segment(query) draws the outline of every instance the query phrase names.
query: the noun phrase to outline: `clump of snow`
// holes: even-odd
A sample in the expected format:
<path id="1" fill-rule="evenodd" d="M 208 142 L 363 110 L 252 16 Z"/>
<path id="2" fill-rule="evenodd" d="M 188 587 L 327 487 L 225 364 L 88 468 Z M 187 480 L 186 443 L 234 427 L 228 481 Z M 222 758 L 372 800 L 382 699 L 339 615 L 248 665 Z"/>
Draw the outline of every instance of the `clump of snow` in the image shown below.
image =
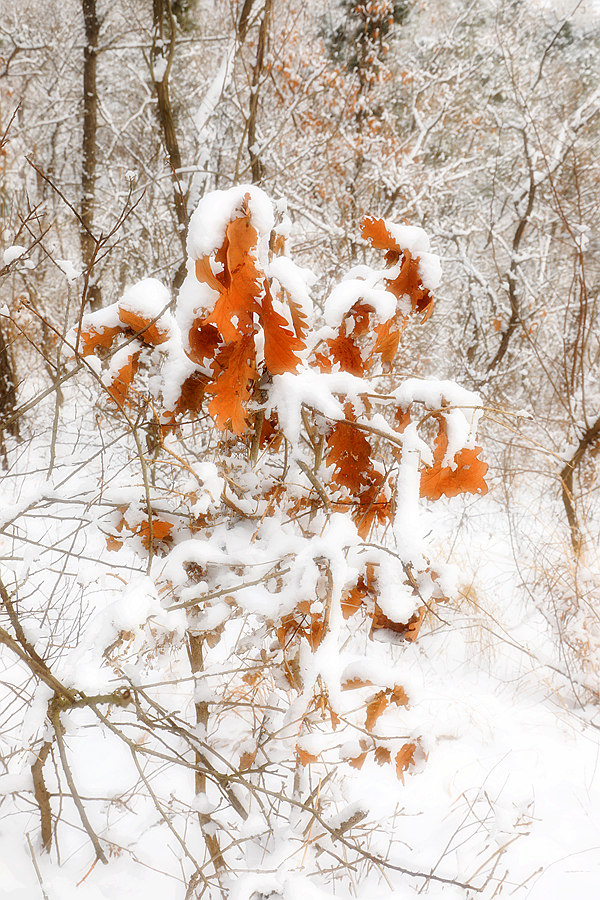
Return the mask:
<path id="1" fill-rule="evenodd" d="M 81 265 L 73 263 L 71 260 L 65 259 L 54 259 L 55 262 L 65 275 L 69 283 L 73 283 L 75 281 L 81 276 L 83 269 Z"/>
<path id="2" fill-rule="evenodd" d="M 28 252 L 26 247 L 19 245 L 13 245 L 4 250 L 3 255 L 3 261 L 5 265 L 9 265 L 16 260 L 20 258 Z"/>

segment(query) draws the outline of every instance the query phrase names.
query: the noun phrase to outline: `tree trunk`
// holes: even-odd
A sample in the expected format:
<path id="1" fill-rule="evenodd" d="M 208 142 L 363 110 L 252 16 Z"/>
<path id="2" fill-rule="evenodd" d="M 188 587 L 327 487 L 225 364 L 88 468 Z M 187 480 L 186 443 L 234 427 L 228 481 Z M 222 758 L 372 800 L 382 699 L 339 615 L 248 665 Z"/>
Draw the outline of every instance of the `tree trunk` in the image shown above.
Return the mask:
<path id="1" fill-rule="evenodd" d="M 85 29 L 83 84 L 82 196 L 81 203 L 80 241 L 84 266 L 89 270 L 93 267 L 97 250 L 97 242 L 93 235 L 94 215 L 94 208 L 96 197 L 97 131 L 97 60 L 100 23 L 97 15 L 96 0 L 82 0 L 82 7 Z M 92 274 L 89 281 L 88 296 L 91 309 L 98 309 L 102 306 L 100 289 Z"/>

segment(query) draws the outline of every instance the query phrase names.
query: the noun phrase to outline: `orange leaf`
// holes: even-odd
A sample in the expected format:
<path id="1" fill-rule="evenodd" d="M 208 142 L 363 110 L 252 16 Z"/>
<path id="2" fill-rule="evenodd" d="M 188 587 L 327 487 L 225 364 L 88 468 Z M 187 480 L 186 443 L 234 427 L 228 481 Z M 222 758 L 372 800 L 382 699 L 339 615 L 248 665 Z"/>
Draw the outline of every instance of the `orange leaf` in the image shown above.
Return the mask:
<path id="1" fill-rule="evenodd" d="M 401 685 L 395 685 L 391 693 L 390 698 L 391 702 L 399 706 L 408 706 L 409 699 L 404 689 Z"/>
<path id="2" fill-rule="evenodd" d="M 365 723 L 365 728 L 369 731 L 371 731 L 378 719 L 385 710 L 389 702 L 387 697 L 385 691 L 380 691 L 369 703 L 367 706 L 367 713 Z"/>
<path id="3" fill-rule="evenodd" d="M 213 310 L 204 320 L 204 324 L 214 323 L 225 341 L 230 342 L 235 341 L 252 328 L 252 315 L 256 308 L 257 301 L 262 291 L 262 277 L 255 265 L 256 257 L 253 252 L 257 244 L 257 232 L 250 222 L 250 216 L 247 214 L 230 222 L 226 231 L 226 241 L 221 249 L 225 249 L 225 268 L 222 275 L 223 285 Z"/>
<path id="4" fill-rule="evenodd" d="M 116 335 L 122 331 L 117 327 L 103 327 L 100 331 L 93 325 L 86 329 L 81 331 L 80 340 L 81 338 L 81 352 L 84 357 L 94 352 L 98 348 L 109 349 Z"/>
<path id="5" fill-rule="evenodd" d="M 200 320 L 196 319 L 188 334 L 188 339 L 190 347 L 190 351 L 189 355 L 193 362 L 202 365 L 206 359 L 212 359 L 215 351 L 220 342 L 220 337 L 218 329 L 215 325 L 207 324 L 203 324 Z"/>
<path id="6" fill-rule="evenodd" d="M 334 466 L 333 480 L 336 485 L 347 488 L 357 494 L 363 486 L 370 484 L 370 475 L 372 468 L 371 457 L 372 447 L 362 431 L 345 422 L 337 422 L 333 426 L 327 440 L 328 453 L 327 458 L 327 464 Z M 347 407 L 346 412 L 347 418 L 352 419 L 352 412 Z"/>
<path id="7" fill-rule="evenodd" d="M 350 590 L 344 593 L 341 600 L 341 610 L 344 618 L 348 619 L 358 611 L 362 604 L 366 593 L 358 584 Z"/>
<path id="8" fill-rule="evenodd" d="M 375 249 L 384 250 L 394 250 L 401 254 L 403 248 L 399 246 L 389 232 L 384 219 L 371 216 L 365 216 L 362 221 L 361 226 L 361 232 L 363 239 L 368 240 Z"/>
<path id="9" fill-rule="evenodd" d="M 448 497 L 456 496 L 461 493 L 486 494 L 488 490 L 484 477 L 488 469 L 488 465 L 478 458 L 483 448 L 463 449 L 454 456 L 455 470 L 448 466 L 442 466 L 442 462 L 446 453 L 448 442 L 445 419 L 440 417 L 438 434 L 436 438 L 436 448 L 434 454 L 434 465 L 423 470 L 421 474 L 420 496 L 432 500 L 437 500 L 444 494 Z"/>
<path id="10" fill-rule="evenodd" d="M 106 543 L 108 551 L 118 551 L 123 545 L 123 541 L 111 535 L 106 535 Z"/>
<path id="11" fill-rule="evenodd" d="M 107 389 L 112 398 L 117 404 L 121 405 L 125 402 L 128 395 L 129 389 L 138 368 L 138 359 L 140 351 L 138 350 L 130 355 L 127 361 L 117 373 L 110 384 Z"/>
<path id="12" fill-rule="evenodd" d="M 351 338 L 344 335 L 339 335 L 335 338 L 327 341 L 333 361 L 339 364 L 341 370 L 359 376 L 364 374 L 365 368 L 360 350 L 354 343 Z"/>
<path id="13" fill-rule="evenodd" d="M 221 369 L 214 382 L 207 386 L 206 391 L 214 396 L 209 405 L 208 410 L 213 417 L 218 428 L 222 430 L 228 425 L 235 434 L 242 434 L 247 428 L 246 410 L 245 406 L 250 398 L 253 384 L 256 378 L 255 355 L 253 335 L 249 334 L 236 342 L 225 346 L 216 358 L 213 364 L 215 375 L 220 367 Z"/>
<path id="14" fill-rule="evenodd" d="M 380 354 L 383 363 L 390 364 L 394 361 L 398 348 L 400 337 L 400 333 L 394 324 L 393 320 L 378 325 L 375 329 L 377 338 L 371 354 L 371 358 L 376 352 Z"/>
<path id="15" fill-rule="evenodd" d="M 154 345 L 158 345 L 165 342 L 169 337 L 168 330 L 160 328 L 156 322 L 152 322 L 152 318 L 147 318 L 126 308 L 119 307 L 119 318 L 122 323 L 132 329 L 141 340 Z"/>
<path id="16" fill-rule="evenodd" d="M 265 293 L 261 301 L 260 316 L 264 332 L 264 355 L 266 367 L 271 374 L 281 374 L 295 371 L 300 361 L 296 354 L 305 348 L 304 341 L 290 331 L 286 319 L 274 310 L 271 296 L 269 290 L 265 287 Z"/>
<path id="17" fill-rule="evenodd" d="M 351 690 L 363 688 L 368 686 L 372 686 L 372 682 L 368 680 L 364 680 L 360 678 L 356 677 L 343 682 L 342 685 L 342 690 Z"/>
<path id="18" fill-rule="evenodd" d="M 318 756 L 312 754 L 298 746 L 296 746 L 296 753 L 300 763 L 303 767 L 311 763 L 319 762 Z"/>
<path id="19" fill-rule="evenodd" d="M 426 607 L 421 607 L 411 618 L 407 623 L 399 623 L 392 620 L 387 617 L 375 602 L 371 628 L 371 637 L 375 631 L 383 630 L 387 630 L 403 637 L 405 640 L 413 642 L 416 640 L 422 622 Z"/>
<path id="20" fill-rule="evenodd" d="M 414 756 L 416 749 L 416 743 L 408 743 L 403 745 L 400 751 L 396 755 L 395 759 L 397 776 L 404 784 L 404 773 L 409 767 L 415 763 Z"/>
<path id="21" fill-rule="evenodd" d="M 152 525 L 153 543 L 167 541 L 173 528 L 173 524 L 153 518 Z M 140 537 L 147 550 L 149 548 L 150 534 L 149 522 L 145 520 L 134 528 L 134 533 Z"/>
<path id="22" fill-rule="evenodd" d="M 195 267 L 195 271 L 198 281 L 206 283 L 212 288 L 216 290 L 220 293 L 223 289 L 222 275 L 220 280 L 219 276 L 215 275 L 210 264 L 210 259 L 207 255 L 201 258 L 196 260 Z"/>
<path id="23" fill-rule="evenodd" d="M 258 748 L 253 751 L 247 751 L 240 755 L 240 770 L 244 771 L 248 769 L 253 764 L 256 757 Z"/>
<path id="24" fill-rule="evenodd" d="M 348 762 L 351 767 L 360 770 L 363 765 L 367 755 L 367 750 L 355 757 L 348 759 Z"/>
<path id="25" fill-rule="evenodd" d="M 375 749 L 375 759 L 378 765 L 382 765 L 387 764 L 391 762 L 391 753 L 389 749 L 380 746 Z"/>

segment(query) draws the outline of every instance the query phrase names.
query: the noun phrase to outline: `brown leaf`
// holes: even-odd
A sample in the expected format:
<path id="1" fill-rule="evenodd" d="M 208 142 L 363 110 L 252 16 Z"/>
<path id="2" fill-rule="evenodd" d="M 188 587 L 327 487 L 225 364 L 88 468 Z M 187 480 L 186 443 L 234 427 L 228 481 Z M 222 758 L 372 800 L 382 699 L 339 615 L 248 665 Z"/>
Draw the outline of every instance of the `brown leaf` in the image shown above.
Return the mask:
<path id="1" fill-rule="evenodd" d="M 254 360 L 254 343 L 252 335 L 246 335 L 234 343 L 224 346 L 212 365 L 216 376 L 215 381 L 206 387 L 206 392 L 214 395 L 207 409 L 221 431 L 228 426 L 236 434 L 241 434 L 247 429 L 246 405 L 251 396 L 252 387 L 257 375 Z"/>
<path id="2" fill-rule="evenodd" d="M 102 327 L 100 331 L 92 324 L 89 328 L 82 330 L 80 335 L 81 345 L 81 354 L 85 356 L 95 352 L 97 348 L 108 349 L 111 347 L 115 336 L 121 332 L 120 327 Z"/>
<path id="3" fill-rule="evenodd" d="M 399 706 L 408 706 L 409 699 L 404 689 L 401 685 L 394 685 L 390 697 L 390 701 Z"/>
<path id="4" fill-rule="evenodd" d="M 341 334 L 332 339 L 327 341 L 330 350 L 330 354 L 334 362 L 339 364 L 342 371 L 345 371 L 357 376 L 361 376 L 365 373 L 365 368 L 360 349 L 355 344 L 351 338 L 345 335 Z"/>
<path id="5" fill-rule="evenodd" d="M 448 443 L 445 418 L 440 417 L 438 434 L 436 438 L 436 448 L 434 454 L 434 465 L 423 470 L 421 474 L 420 496 L 432 500 L 437 500 L 443 495 L 450 497 L 456 496 L 461 493 L 486 494 L 488 490 L 484 477 L 488 470 L 488 465 L 478 458 L 483 448 L 465 449 L 454 455 L 455 470 L 448 466 L 442 466 Z"/>
<path id="6" fill-rule="evenodd" d="M 247 751 L 241 754 L 240 759 L 240 770 L 244 771 L 251 767 L 255 760 L 257 754 L 258 748 L 255 748 L 254 751 Z"/>
<path id="7" fill-rule="evenodd" d="M 189 355 L 193 362 L 202 365 L 206 359 L 211 360 L 220 342 L 220 335 L 216 326 L 211 324 L 204 324 L 197 318 L 188 332 L 188 338 L 190 349 Z"/>
<path id="8" fill-rule="evenodd" d="M 302 766 L 308 765 L 311 763 L 315 763 L 319 761 L 319 757 L 306 751 L 299 746 L 296 746 L 296 753 L 299 761 Z"/>
<path id="9" fill-rule="evenodd" d="M 365 723 L 365 727 L 368 731 L 372 730 L 378 719 L 383 713 L 387 707 L 389 702 L 385 692 L 382 690 L 371 700 L 367 706 L 367 713 Z"/>
<path id="10" fill-rule="evenodd" d="M 362 679 L 357 677 L 355 677 L 342 682 L 342 690 L 351 690 L 363 688 L 368 686 L 372 686 L 373 683 L 371 681 Z"/>
<path id="11" fill-rule="evenodd" d="M 286 372 L 295 372 L 300 360 L 296 354 L 305 348 L 304 341 L 291 331 L 285 318 L 274 309 L 271 296 L 269 290 L 265 288 L 265 292 L 260 304 L 260 316 L 264 332 L 264 355 L 266 367 L 271 374 L 282 374 Z"/>
<path id="12" fill-rule="evenodd" d="M 395 759 L 397 776 L 404 784 L 404 773 L 409 767 L 415 763 L 414 756 L 416 749 L 416 743 L 408 743 L 403 745 L 400 751 L 396 755 Z"/>
<path id="13" fill-rule="evenodd" d="M 140 351 L 138 350 L 130 355 L 125 365 L 120 368 L 107 389 L 113 400 L 119 405 L 123 405 L 126 401 L 131 384 L 138 368 L 139 362 L 138 362 Z"/>
<path id="14" fill-rule="evenodd" d="M 375 760 L 377 764 L 381 766 L 385 764 L 389 764 L 391 761 L 391 751 L 388 749 L 380 746 L 375 749 Z"/>
<path id="15" fill-rule="evenodd" d="M 138 338 L 147 343 L 155 345 L 159 345 L 168 340 L 169 336 L 168 330 L 159 326 L 157 322 L 152 322 L 152 318 L 147 318 L 129 309 L 119 307 L 119 318 L 122 323 L 133 330 Z"/>
<path id="16" fill-rule="evenodd" d="M 350 758 L 347 760 L 350 766 L 355 769 L 360 770 L 363 765 L 367 755 L 367 751 L 364 751 L 356 757 Z"/>

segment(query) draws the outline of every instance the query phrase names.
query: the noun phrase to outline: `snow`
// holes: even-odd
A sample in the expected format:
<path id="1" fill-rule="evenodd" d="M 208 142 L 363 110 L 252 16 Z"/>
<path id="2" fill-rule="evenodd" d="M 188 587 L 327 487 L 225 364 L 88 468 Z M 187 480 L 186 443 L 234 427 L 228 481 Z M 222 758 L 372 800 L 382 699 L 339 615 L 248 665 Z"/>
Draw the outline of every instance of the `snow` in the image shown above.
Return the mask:
<path id="1" fill-rule="evenodd" d="M 524 588 L 512 545 L 524 537 L 514 500 L 507 518 L 502 493 L 430 505 L 419 497 L 420 467 L 432 461 L 431 447 L 419 423 L 424 411 L 445 417 L 449 465 L 462 447 L 473 447 L 482 410 L 481 396 L 447 380 L 406 377 L 377 396 L 376 382 L 342 372 L 318 373 L 305 361 L 298 371 L 265 379 L 265 414 L 276 412 L 285 434 L 284 449 L 247 467 L 247 445 L 216 434 L 200 416 L 167 435 L 158 458 L 140 449 L 89 375 L 65 383 L 53 471 L 48 475 L 54 397 L 36 408 L 30 441 L 11 449 L 10 467 L 1 474 L 0 571 L 27 635 L 64 685 L 93 697 L 131 688 L 134 696 L 127 705 L 101 701 L 60 711 L 71 772 L 110 864 L 92 866 L 94 854 L 64 780 L 57 753 L 44 767 L 61 852 L 42 853 L 30 768 L 51 731 L 47 712 L 54 690 L 34 680 L 17 655 L 3 645 L 0 672 L 3 819 L 0 825 L 2 891 L 10 900 L 27 900 L 41 893 L 32 853 L 49 900 L 103 900 L 122 895 L 181 900 L 200 861 L 209 868 L 198 813 L 208 817 L 205 833 L 231 836 L 232 871 L 223 876 L 224 891 L 233 900 L 357 897 L 361 900 L 430 897 L 535 900 L 596 897 L 599 860 L 600 788 L 597 706 L 579 700 L 580 678 L 597 689 L 597 675 L 568 668 L 540 601 Z M 330 423 L 344 418 L 347 401 L 381 448 L 387 438 L 403 451 L 388 475 L 395 479 L 393 523 L 365 541 L 344 509 L 313 503 L 312 457 L 302 413 L 312 416 L 316 440 L 327 436 Z M 120 309 L 157 321 L 169 337 L 156 348 L 135 340 L 90 365 L 107 386 L 133 355 L 141 357 L 149 396 L 173 409 L 183 380 L 196 369 L 185 353 L 186 327 L 217 293 L 195 279 L 193 258 L 178 300 L 177 321 L 169 311 L 170 291 L 154 278 L 129 287 L 118 303 L 83 318 L 83 328 L 118 328 Z M 263 192 L 245 186 L 205 198 L 203 216 L 195 218 L 189 242 L 197 256 L 213 254 L 247 190 L 265 271 L 311 315 L 311 275 L 284 258 L 269 261 L 265 246 L 274 213 Z M 392 621 L 404 623 L 424 604 L 428 609 L 418 641 L 370 639 L 367 618 L 375 599 L 346 621 L 341 600 L 373 566 L 378 607 Z M 325 307 L 326 328 L 336 328 L 360 294 L 383 321 L 396 304 L 365 266 L 331 291 Z M 133 530 L 147 521 L 149 504 L 156 520 L 173 522 L 173 536 L 148 559 L 139 536 L 110 551 L 106 543 L 122 520 Z M 321 643 L 282 646 L 279 631 L 302 603 L 306 623 L 328 611 Z M 400 686 L 409 703 L 388 702 L 372 729 L 365 728 L 366 704 Z M 394 756 L 408 743 L 415 743 L 415 763 L 398 779 L 393 763 L 380 765 L 374 748 Z M 394 237 L 425 257 L 429 246 L 419 229 L 401 229 Z M 593 558 L 577 570 L 583 594 L 598 591 Z M 401 434 L 389 424 L 390 411 L 421 407 Z M 204 635 L 202 669 L 192 673 L 187 648 L 197 635 Z M 291 499 L 307 502 L 296 509 L 277 504 L 283 461 Z M 207 769 L 206 796 L 195 796 L 196 759 Z M 552 520 L 549 497 L 536 498 L 539 527 Z M 327 498 L 338 496 L 324 464 L 315 468 Z M 527 483 L 513 489 L 525 508 L 535 502 Z M 296 745 L 319 760 L 304 767 L 294 757 Z M 384 861 L 370 868 L 357 855 L 363 849 Z M 363 812 L 365 817 L 342 836 L 334 831 Z M 589 621 L 573 625 L 594 639 L 593 609 Z M 240 755 L 257 752 L 253 764 L 240 773 Z M 209 709 L 208 722 L 197 718 L 202 703 Z M 340 858 L 349 879 L 337 882 Z M 344 691 L 355 678 L 371 684 Z M 235 798 L 247 814 L 246 821 L 234 810 Z M 222 896 L 211 882 L 206 897 Z M 360 771 L 350 763 L 364 752 Z"/>
<path id="2" fill-rule="evenodd" d="M 69 283 L 72 283 L 78 279 L 82 274 L 83 268 L 80 264 L 74 263 L 70 260 L 66 259 L 54 259 L 56 263 L 65 275 Z"/>
<path id="3" fill-rule="evenodd" d="M 3 255 L 3 261 L 5 265 L 9 265 L 13 262 L 21 257 L 28 252 L 26 247 L 19 245 L 13 245 L 4 250 Z"/>

